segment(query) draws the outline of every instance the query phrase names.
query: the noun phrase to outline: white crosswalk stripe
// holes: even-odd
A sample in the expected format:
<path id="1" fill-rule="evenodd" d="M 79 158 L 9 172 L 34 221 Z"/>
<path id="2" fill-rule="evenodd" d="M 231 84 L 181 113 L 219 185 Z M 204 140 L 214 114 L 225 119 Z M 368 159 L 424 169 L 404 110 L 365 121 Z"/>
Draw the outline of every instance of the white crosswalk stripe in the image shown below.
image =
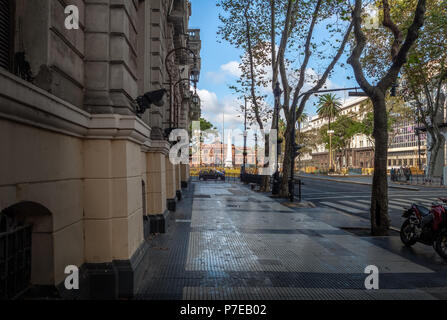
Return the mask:
<path id="1" fill-rule="evenodd" d="M 352 206 L 363 209 L 368 210 L 370 209 L 370 206 L 368 201 L 368 205 L 359 203 L 358 202 L 350 201 L 340 201 L 340 203 L 341 203 L 348 206 Z"/>
<path id="2" fill-rule="evenodd" d="M 356 214 L 368 212 L 370 209 L 370 200 L 358 199 L 354 199 L 352 200 L 348 200 L 332 202 L 325 201 L 320 203 L 324 205 L 350 213 Z M 389 209 L 401 211 L 406 208 L 408 208 L 414 203 L 419 203 L 428 207 L 434 202 L 438 202 L 438 198 L 431 198 L 421 199 L 423 198 L 404 199 L 400 198 L 396 199 L 392 198 L 394 199 L 389 199 Z"/>
<path id="3" fill-rule="evenodd" d="M 351 213 L 357 214 L 362 213 L 365 211 L 353 208 L 336 203 L 330 202 L 321 202 L 321 204 L 337 209 Z"/>
<path id="4" fill-rule="evenodd" d="M 404 207 L 409 206 L 405 204 L 400 204 L 400 203 L 397 205 L 390 203 L 389 204 L 388 206 L 390 209 L 397 210 L 401 211 Z M 358 200 L 358 202 L 364 203 L 370 205 L 370 201 L 366 200 Z M 391 202 L 392 200 L 389 201 Z"/>
<path id="5" fill-rule="evenodd" d="M 439 202 L 439 200 L 435 198 L 424 199 L 418 198 L 413 199 L 418 202 L 422 203 L 428 206 L 431 206 L 435 201 L 435 203 Z"/>

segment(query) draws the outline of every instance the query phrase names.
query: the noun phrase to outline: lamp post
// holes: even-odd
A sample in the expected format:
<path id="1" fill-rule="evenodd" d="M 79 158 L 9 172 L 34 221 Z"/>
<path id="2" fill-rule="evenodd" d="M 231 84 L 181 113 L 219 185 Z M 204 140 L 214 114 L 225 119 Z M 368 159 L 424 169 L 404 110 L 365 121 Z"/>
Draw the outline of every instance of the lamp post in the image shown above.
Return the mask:
<path id="1" fill-rule="evenodd" d="M 274 91 L 273 91 L 275 99 L 275 109 L 276 119 L 275 127 L 277 131 L 277 136 L 279 133 L 279 111 L 280 99 L 282 92 L 279 81 L 277 81 L 275 85 Z M 276 160 L 276 164 L 275 171 L 273 179 L 272 194 L 274 195 L 279 194 L 279 154 L 280 150 L 276 150 L 276 154 L 275 156 Z M 277 146 L 278 148 L 278 143 Z"/>
<path id="2" fill-rule="evenodd" d="M 257 133 L 255 132 L 255 161 L 255 174 L 259 173 L 258 172 L 258 144 Z"/>
<path id="3" fill-rule="evenodd" d="M 415 129 L 418 140 L 418 166 L 420 172 L 422 169 L 421 152 L 421 142 L 420 133 L 420 129 L 419 127 Z"/>
<path id="4" fill-rule="evenodd" d="M 327 133 L 329 136 L 329 171 L 333 170 L 332 169 L 332 162 L 333 164 L 332 157 L 332 135 L 334 134 L 334 130 L 328 130 Z"/>
<path id="5" fill-rule="evenodd" d="M 178 80 L 172 87 L 174 90 L 175 91 L 176 86 L 177 86 L 181 83 L 186 81 L 193 82 L 194 86 L 194 93 L 191 98 L 191 102 L 195 105 L 199 105 L 200 103 L 200 99 L 197 94 L 197 89 L 196 85 L 197 83 L 191 78 L 182 78 Z M 179 116 L 177 112 L 175 112 L 174 117 L 174 125 L 177 126 L 178 126 L 179 119 Z M 183 102 L 184 98 L 182 101 Z"/>
<path id="6" fill-rule="evenodd" d="M 165 58 L 165 67 L 167 71 L 169 77 L 170 95 L 170 128 L 174 127 L 173 126 L 174 119 L 173 118 L 173 110 L 174 100 L 173 91 L 174 87 L 172 84 L 172 76 L 171 71 L 168 67 L 168 60 L 172 54 L 178 51 L 183 50 L 193 55 L 193 68 L 191 69 L 190 78 L 196 87 L 199 77 L 199 70 L 197 66 L 197 56 L 193 50 L 187 47 L 178 47 L 180 48 L 171 49 L 173 50 L 169 51 Z"/>
<path id="7" fill-rule="evenodd" d="M 244 98 L 245 105 L 244 108 L 244 138 L 243 157 L 243 163 L 242 174 L 244 177 L 245 173 L 247 160 L 247 100 L 245 96 Z"/>

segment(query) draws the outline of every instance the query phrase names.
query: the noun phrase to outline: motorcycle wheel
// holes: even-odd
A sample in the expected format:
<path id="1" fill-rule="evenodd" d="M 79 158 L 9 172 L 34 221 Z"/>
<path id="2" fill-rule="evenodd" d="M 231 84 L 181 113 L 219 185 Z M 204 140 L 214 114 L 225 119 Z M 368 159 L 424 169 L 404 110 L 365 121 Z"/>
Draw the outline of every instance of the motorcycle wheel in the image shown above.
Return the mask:
<path id="1" fill-rule="evenodd" d="M 444 259 L 447 260 L 447 229 L 445 229 L 441 231 L 437 238 L 435 242 L 435 249 L 438 254 Z"/>
<path id="2" fill-rule="evenodd" d="M 413 237 L 413 231 L 410 223 L 409 220 L 406 220 L 403 224 L 401 228 L 400 235 L 401 240 L 405 246 L 410 247 L 414 245 L 417 241 Z"/>

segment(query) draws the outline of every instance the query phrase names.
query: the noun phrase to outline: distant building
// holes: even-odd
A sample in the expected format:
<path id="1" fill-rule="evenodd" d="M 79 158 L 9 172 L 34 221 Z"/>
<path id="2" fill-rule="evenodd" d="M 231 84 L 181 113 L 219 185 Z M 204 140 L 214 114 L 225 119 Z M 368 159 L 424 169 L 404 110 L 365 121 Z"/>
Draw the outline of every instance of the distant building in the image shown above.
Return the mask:
<path id="1" fill-rule="evenodd" d="M 402 166 L 417 167 L 419 155 L 418 150 L 418 139 L 415 128 L 417 125 L 413 122 L 407 121 L 403 123 L 396 123 L 393 128 L 395 134 L 389 149 L 388 169 Z M 342 155 L 334 151 L 333 164 L 335 168 L 345 167 L 359 169 L 374 168 L 374 146 L 370 138 L 362 134 L 358 134 L 352 139 L 347 159 Z M 329 152 L 324 144 L 320 144 L 309 153 L 303 154 L 297 161 L 300 168 L 313 167 L 324 170 L 329 168 Z M 345 103 L 341 108 L 340 115 L 351 115 L 359 121 L 363 120 L 366 114 L 363 107 L 364 103 L 369 99 L 366 97 L 360 97 Z M 304 125 L 302 132 L 306 132 L 315 129 L 319 129 L 328 123 L 328 119 L 320 118 L 318 115 L 311 118 L 309 122 Z M 426 134 L 421 133 L 420 137 L 421 151 L 421 163 L 426 164 Z"/>
<path id="2" fill-rule="evenodd" d="M 243 147 L 236 146 L 233 144 L 231 145 L 219 143 L 201 143 L 201 153 L 192 154 L 190 161 L 190 167 L 209 166 L 224 166 L 229 163 L 225 160 L 228 160 L 231 156 L 233 167 L 240 167 L 243 163 Z M 256 158 L 255 153 L 255 148 L 251 147 L 247 147 L 247 165 L 255 165 Z M 229 158 L 228 153 L 231 149 L 231 155 Z"/>

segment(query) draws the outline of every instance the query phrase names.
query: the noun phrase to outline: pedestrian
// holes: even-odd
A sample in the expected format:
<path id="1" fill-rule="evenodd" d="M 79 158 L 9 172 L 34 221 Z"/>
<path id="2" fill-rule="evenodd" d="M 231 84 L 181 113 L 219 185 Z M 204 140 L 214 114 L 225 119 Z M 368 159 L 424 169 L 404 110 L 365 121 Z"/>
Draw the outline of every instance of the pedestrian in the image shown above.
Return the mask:
<path id="1" fill-rule="evenodd" d="M 404 173 L 406 181 L 407 182 L 408 182 L 410 178 L 410 174 L 409 169 L 406 165 L 404 168 Z"/>

